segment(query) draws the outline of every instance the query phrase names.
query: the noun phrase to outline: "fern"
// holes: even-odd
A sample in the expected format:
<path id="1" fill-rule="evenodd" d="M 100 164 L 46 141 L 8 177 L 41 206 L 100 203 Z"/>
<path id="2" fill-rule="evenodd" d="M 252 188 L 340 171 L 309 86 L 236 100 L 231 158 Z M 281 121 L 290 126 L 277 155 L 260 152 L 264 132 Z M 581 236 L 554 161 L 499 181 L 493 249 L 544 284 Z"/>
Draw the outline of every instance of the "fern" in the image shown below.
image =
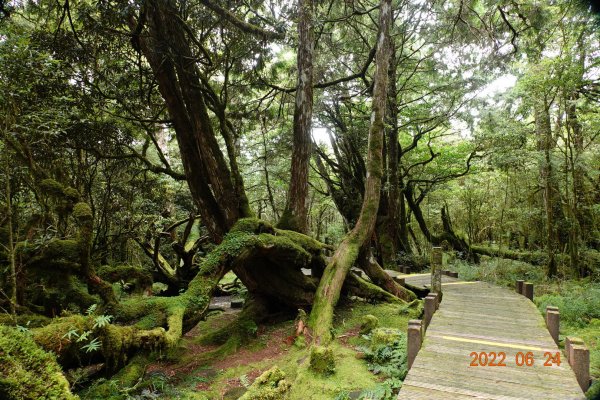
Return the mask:
<path id="1" fill-rule="evenodd" d="M 72 329 L 70 330 L 61 337 L 63 338 L 67 338 L 68 340 L 72 340 L 73 337 L 78 338 L 79 338 L 79 335 L 76 329 Z"/>
<path id="2" fill-rule="evenodd" d="M 90 331 L 84 331 L 78 338 L 76 342 L 79 343 L 88 340 L 89 337 L 92 332 Z"/>
<path id="3" fill-rule="evenodd" d="M 86 353 L 89 353 L 98 350 L 101 346 L 102 345 L 98 338 L 95 338 L 92 340 L 87 344 L 81 347 L 81 349 L 86 351 Z"/>
<path id="4" fill-rule="evenodd" d="M 101 328 L 109 324 L 110 322 L 113 317 L 110 315 L 102 315 L 98 316 L 94 319 L 95 323 L 93 326 L 93 329 L 97 328 Z"/>
<path id="5" fill-rule="evenodd" d="M 22 333 L 30 333 L 29 324 L 30 326 L 31 321 L 28 321 L 25 326 L 17 325 L 16 327 L 17 331 L 21 332 Z"/>
<path id="6" fill-rule="evenodd" d="M 96 310 L 97 308 L 97 304 L 93 304 L 86 310 L 86 314 L 89 315 L 93 314 Z"/>

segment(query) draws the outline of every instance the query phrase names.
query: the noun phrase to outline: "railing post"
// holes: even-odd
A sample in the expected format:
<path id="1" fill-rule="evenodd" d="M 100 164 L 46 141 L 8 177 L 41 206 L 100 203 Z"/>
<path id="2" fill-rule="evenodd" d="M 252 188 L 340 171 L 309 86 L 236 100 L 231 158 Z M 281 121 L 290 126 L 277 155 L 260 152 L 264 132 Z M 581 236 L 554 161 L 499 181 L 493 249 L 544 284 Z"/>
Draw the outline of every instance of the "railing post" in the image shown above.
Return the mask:
<path id="1" fill-rule="evenodd" d="M 442 263 L 442 257 L 443 255 L 441 247 L 433 247 L 431 255 L 431 291 L 434 293 L 438 293 L 440 300 L 442 295 L 441 279 Z"/>
<path id="2" fill-rule="evenodd" d="M 533 283 L 528 282 L 524 282 L 523 287 L 523 292 L 522 294 L 530 300 L 533 301 L 534 295 L 534 290 Z"/>
<path id="3" fill-rule="evenodd" d="M 423 337 L 422 334 L 422 320 L 410 320 L 408 324 L 407 343 L 407 356 L 408 368 L 411 368 L 421 347 Z"/>
<path id="4" fill-rule="evenodd" d="M 572 347 L 575 345 L 579 345 L 583 346 L 584 344 L 583 340 L 579 338 L 575 337 L 566 337 L 565 342 L 565 351 L 566 355 L 569 365 L 573 366 L 573 360 Z"/>
<path id="5" fill-rule="evenodd" d="M 524 280 L 517 280 L 516 283 L 516 292 L 522 295 L 523 295 L 523 292 Z"/>
<path id="6" fill-rule="evenodd" d="M 585 392 L 588 390 L 590 382 L 590 357 L 589 350 L 587 347 L 580 345 L 572 345 L 571 349 L 572 351 L 572 356 L 573 360 L 571 365 L 574 372 L 576 376 L 578 382 L 583 392 Z"/>
<path id="7" fill-rule="evenodd" d="M 424 321 L 423 319 L 424 330 L 426 330 L 429 325 L 432 318 L 437 308 L 437 295 L 430 294 L 425 297 L 424 312 Z"/>
<path id="8" fill-rule="evenodd" d="M 559 343 L 560 317 L 559 311 L 557 307 L 551 306 L 546 306 L 546 325 L 548 330 L 557 345 Z"/>

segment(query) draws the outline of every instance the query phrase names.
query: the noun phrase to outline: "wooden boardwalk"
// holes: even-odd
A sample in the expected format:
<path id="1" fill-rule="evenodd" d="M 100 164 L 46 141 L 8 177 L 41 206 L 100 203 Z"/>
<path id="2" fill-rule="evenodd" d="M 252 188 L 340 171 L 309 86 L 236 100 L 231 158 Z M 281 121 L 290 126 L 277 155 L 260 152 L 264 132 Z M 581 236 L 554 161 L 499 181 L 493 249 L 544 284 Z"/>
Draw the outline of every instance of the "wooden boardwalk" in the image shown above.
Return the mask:
<path id="1" fill-rule="evenodd" d="M 546 352 L 553 354 L 560 352 L 546 328 L 543 318 L 533 303 L 523 296 L 509 290 L 481 282 L 463 282 L 453 278 L 443 277 L 443 301 L 428 327 L 422 347 L 401 388 L 398 399 L 495 399 L 499 400 L 534 399 L 586 399 L 563 353 L 560 365 L 544 366 Z M 506 353 L 505 366 L 471 366 L 473 352 L 498 353 Z M 416 286 L 429 285 L 430 274 L 405 275 L 406 282 Z M 532 366 L 517 366 L 515 357 L 520 353 L 525 355 L 529 352 L 533 353 L 534 362 Z"/>

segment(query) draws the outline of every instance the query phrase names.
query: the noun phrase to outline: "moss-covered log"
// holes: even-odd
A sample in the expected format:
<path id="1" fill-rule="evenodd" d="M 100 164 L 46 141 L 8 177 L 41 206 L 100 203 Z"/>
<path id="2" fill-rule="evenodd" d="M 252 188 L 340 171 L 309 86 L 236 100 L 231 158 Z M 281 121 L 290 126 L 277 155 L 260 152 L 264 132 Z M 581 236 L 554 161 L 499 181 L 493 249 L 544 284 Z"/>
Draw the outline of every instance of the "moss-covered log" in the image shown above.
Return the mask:
<path id="1" fill-rule="evenodd" d="M 46 349 L 57 353 L 60 363 L 67 366 L 75 364 L 82 356 L 81 344 L 70 338 L 69 332 L 80 332 L 90 331 L 102 342 L 101 355 L 110 369 L 117 369 L 136 351 L 142 349 L 154 349 L 174 346 L 185 331 L 195 326 L 205 314 L 214 291 L 224 274 L 230 270 L 238 271 L 240 278 L 251 292 L 261 293 L 267 302 L 294 310 L 312 304 L 316 283 L 314 279 L 303 274 L 301 269 L 324 264 L 321 254 L 322 244 L 299 233 L 276 230 L 268 224 L 257 219 L 242 219 L 232 229 L 223 240 L 201 263 L 199 272 L 182 295 L 171 297 L 148 297 L 136 296 L 105 309 L 104 312 L 112 314 L 119 325 L 110 325 L 100 328 L 94 328 L 94 318 L 90 316 L 77 316 L 56 318 L 48 325 L 33 331 L 36 342 Z"/>
<path id="2" fill-rule="evenodd" d="M 485 255 L 491 257 L 497 257 L 520 261 L 536 265 L 546 265 L 547 261 L 547 257 L 546 253 L 538 251 L 519 251 L 507 249 L 500 249 L 473 245 L 471 247 L 474 252 L 481 255 Z"/>

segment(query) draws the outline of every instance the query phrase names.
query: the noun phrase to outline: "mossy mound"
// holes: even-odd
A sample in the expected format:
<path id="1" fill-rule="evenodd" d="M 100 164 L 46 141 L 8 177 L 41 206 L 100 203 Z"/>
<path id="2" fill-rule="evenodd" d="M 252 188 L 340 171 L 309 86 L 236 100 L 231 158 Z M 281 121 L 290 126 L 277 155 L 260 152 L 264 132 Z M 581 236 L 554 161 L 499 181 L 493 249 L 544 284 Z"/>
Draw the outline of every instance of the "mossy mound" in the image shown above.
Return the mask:
<path id="1" fill-rule="evenodd" d="M 317 346 L 312 346 L 310 354 L 310 369 L 315 372 L 322 375 L 331 375 L 335 373 L 335 360 L 332 348 L 327 347 Z"/>
<path id="2" fill-rule="evenodd" d="M 379 320 L 373 315 L 369 314 L 364 316 L 361 322 L 360 329 L 360 333 L 362 334 L 366 334 L 370 333 L 373 329 L 377 328 L 379 324 Z"/>
<path id="3" fill-rule="evenodd" d="M 68 382 L 64 376 L 54 356 L 38 347 L 27 333 L 20 332 L 13 328 L 0 325 L 0 398 L 6 399 L 33 400 L 46 399 L 67 400 L 79 398 L 71 393 Z"/>
<path id="4" fill-rule="evenodd" d="M 241 400 L 276 400 L 284 398 L 285 393 L 289 390 L 291 386 L 290 383 L 285 380 L 286 374 L 276 366 L 268 370 L 258 377 L 245 394 L 238 399 Z"/>
<path id="5" fill-rule="evenodd" d="M 127 283 L 131 282 L 135 282 L 138 288 L 144 288 L 152 286 L 153 281 L 151 272 L 138 266 L 126 265 L 106 265 L 99 268 L 97 271 L 98 276 L 104 280 L 113 283 L 123 281 Z"/>

